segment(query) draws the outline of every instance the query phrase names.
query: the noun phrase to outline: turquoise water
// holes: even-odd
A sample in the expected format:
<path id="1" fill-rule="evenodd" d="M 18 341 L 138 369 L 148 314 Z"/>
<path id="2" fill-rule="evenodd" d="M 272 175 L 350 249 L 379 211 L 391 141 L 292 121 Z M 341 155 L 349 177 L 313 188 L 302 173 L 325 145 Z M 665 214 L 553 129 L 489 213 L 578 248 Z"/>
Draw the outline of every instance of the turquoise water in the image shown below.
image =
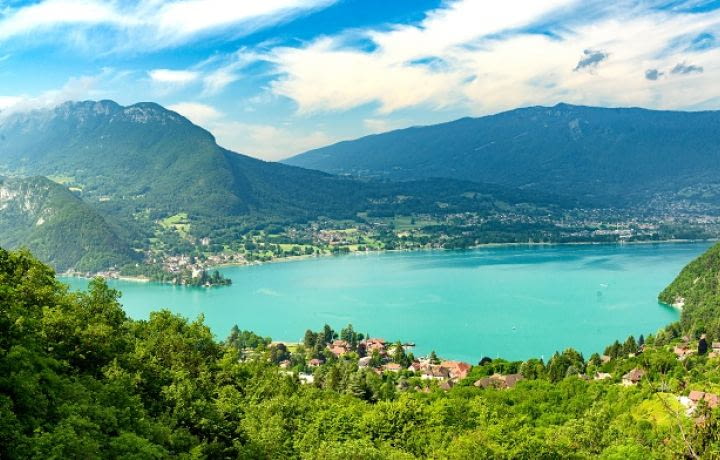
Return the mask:
<path id="1" fill-rule="evenodd" d="M 707 243 L 690 244 L 586 245 L 530 247 L 498 247 L 466 251 L 425 251 L 341 256 L 255 266 L 226 268 L 221 271 L 234 281 L 231 287 L 205 289 L 132 282 L 113 281 L 109 284 L 123 292 L 122 303 L 131 318 L 147 318 L 150 311 L 166 308 L 192 319 L 203 312 L 207 323 L 219 338 L 225 338 L 233 324 L 279 340 L 299 341 L 308 327 L 318 331 L 326 322 L 338 330 L 350 322 L 359 331 L 391 340 L 400 339 L 417 343 L 416 353 L 426 353 L 433 349 L 445 357 L 476 362 L 484 356 L 518 359 L 551 355 L 554 351 L 573 346 L 587 355 L 618 339 L 650 333 L 679 318 L 675 309 L 657 304 L 657 295 L 685 265 L 709 247 Z M 75 288 L 83 289 L 88 282 L 80 279 L 64 279 Z"/>

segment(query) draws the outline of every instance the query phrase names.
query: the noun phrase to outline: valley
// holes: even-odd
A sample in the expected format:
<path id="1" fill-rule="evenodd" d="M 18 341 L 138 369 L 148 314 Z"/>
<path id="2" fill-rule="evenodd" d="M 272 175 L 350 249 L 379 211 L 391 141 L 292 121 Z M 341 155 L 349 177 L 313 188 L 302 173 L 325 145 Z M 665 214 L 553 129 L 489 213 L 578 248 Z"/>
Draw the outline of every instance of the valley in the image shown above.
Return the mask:
<path id="1" fill-rule="evenodd" d="M 368 179 L 342 176 L 257 160 L 219 147 L 210 133 L 177 114 L 156 104 L 142 103 L 124 107 L 111 101 L 65 103 L 55 108 L 13 115 L 0 123 L 0 170 L 10 178 L 44 175 L 54 182 L 54 193 L 61 194 L 104 224 L 92 226 L 97 237 L 83 237 L 92 257 L 68 249 L 63 235 L 44 230 L 31 238 L 15 238 L 31 227 L 45 230 L 39 213 L 19 217 L 18 194 L 6 193 L 0 216 L 6 227 L 0 243 L 11 248 L 25 245 L 62 272 L 84 276 L 135 277 L 176 284 L 222 284 L 226 281 L 213 276 L 212 268 L 227 264 L 249 264 L 290 258 L 382 250 L 443 249 L 472 248 L 487 244 L 620 242 L 712 239 L 720 237 L 719 211 L 714 199 L 714 186 L 708 182 L 659 186 L 664 170 L 651 183 L 624 184 L 632 201 L 612 199 L 600 207 L 588 193 L 560 183 L 539 188 L 523 182 L 510 183 L 499 176 L 477 175 L 434 178 L 411 172 L 401 177 Z M 543 115 L 555 123 L 552 129 L 561 133 L 541 142 L 560 141 L 574 129 L 563 133 L 558 124 L 572 116 L 588 116 L 588 133 L 597 133 L 597 123 L 605 123 L 610 130 L 629 118 L 655 117 L 685 119 L 690 115 L 618 111 L 562 106 L 551 109 L 523 109 L 472 123 L 499 123 L 492 135 L 507 136 L 503 123 L 515 123 L 517 117 L 535 125 Z M 27 199 L 39 202 L 47 212 L 65 217 L 81 228 L 80 216 L 42 202 L 44 188 L 25 187 Z M 364 144 L 401 135 L 393 133 L 358 142 L 362 149 L 375 152 Z M 402 131 L 403 141 L 410 134 L 424 140 L 424 129 Z M 290 161 L 299 163 L 318 156 L 310 152 Z M 614 188 L 616 183 L 604 175 L 595 179 Z M 470 120 L 447 125 L 459 129 Z M 341 173 L 363 171 L 351 169 L 332 169 Z M 100 246 L 112 240 L 113 251 Z M 574 144 L 584 141 L 580 135 L 574 135 Z M 585 148 L 597 141 L 591 136 Z M 345 150 L 355 143 L 341 144 Z"/>
<path id="2" fill-rule="evenodd" d="M 0 0 L 0 460 L 591 460 L 720 460 L 720 85 L 720 0 L 637 1 L 493 0 Z"/>

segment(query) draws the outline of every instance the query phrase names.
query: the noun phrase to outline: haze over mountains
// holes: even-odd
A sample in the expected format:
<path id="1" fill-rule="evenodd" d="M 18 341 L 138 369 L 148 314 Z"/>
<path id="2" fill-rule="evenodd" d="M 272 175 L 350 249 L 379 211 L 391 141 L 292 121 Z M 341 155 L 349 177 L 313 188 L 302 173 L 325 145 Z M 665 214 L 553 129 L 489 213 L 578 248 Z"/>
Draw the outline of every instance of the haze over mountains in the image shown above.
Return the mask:
<path id="1" fill-rule="evenodd" d="M 480 118 L 465 118 L 442 124 L 404 129 L 344 142 L 307 152 L 285 160 L 287 164 L 333 173 L 399 180 L 438 177 L 459 179 L 573 196 L 595 206 L 640 205 L 659 194 L 675 200 L 688 199 L 717 202 L 720 173 L 720 112 L 694 112 L 656 111 L 634 108 L 597 108 L 560 104 L 553 107 L 529 107 Z"/>

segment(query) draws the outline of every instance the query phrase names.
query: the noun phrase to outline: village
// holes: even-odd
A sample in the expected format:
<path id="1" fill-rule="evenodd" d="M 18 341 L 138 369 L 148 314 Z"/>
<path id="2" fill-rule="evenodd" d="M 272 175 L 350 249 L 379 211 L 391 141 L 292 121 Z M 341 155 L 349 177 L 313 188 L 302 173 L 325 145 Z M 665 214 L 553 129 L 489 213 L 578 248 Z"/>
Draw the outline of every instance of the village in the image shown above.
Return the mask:
<path id="1" fill-rule="evenodd" d="M 302 224 L 294 224 L 280 227 L 271 225 L 241 234 L 216 232 L 195 236 L 192 221 L 184 214 L 159 221 L 159 228 L 149 248 L 139 249 L 144 255 L 143 260 L 128 266 L 112 268 L 101 273 L 67 273 L 68 275 L 87 276 L 99 275 L 108 278 L 130 277 L 181 285 L 198 285 L 198 280 L 203 279 L 202 285 L 227 284 L 208 281 L 202 273 L 227 265 L 244 265 L 306 257 L 388 250 L 445 249 L 471 248 L 491 244 L 616 243 L 674 240 L 712 239 L 720 236 L 720 218 L 703 214 L 689 214 L 680 216 L 650 215 L 640 220 L 629 211 L 601 210 L 570 210 L 560 215 L 530 215 L 507 212 L 495 212 L 487 215 L 471 212 L 451 213 L 443 215 L 419 214 L 408 216 L 378 217 L 358 216 L 358 221 L 339 221 L 323 219 Z"/>
<path id="2" fill-rule="evenodd" d="M 433 353 L 426 357 L 416 359 L 410 354 L 403 353 L 414 348 L 414 343 L 389 343 L 381 338 L 368 338 L 359 342 L 355 348 L 346 340 L 336 339 L 326 345 L 327 353 L 334 359 L 341 359 L 360 354 L 365 355 L 357 359 L 358 370 L 367 370 L 379 375 L 387 373 L 418 377 L 420 381 L 436 383 L 441 390 L 449 390 L 460 381 L 468 377 L 472 365 L 466 362 L 449 360 L 440 360 Z M 478 380 L 474 386 L 482 387 L 511 388 L 524 377 L 520 374 L 502 375 L 496 374 L 488 378 Z M 297 375 L 301 382 L 307 384 L 313 384 L 315 380 L 312 372 L 299 372 Z M 326 364 L 326 360 L 322 358 L 311 358 L 307 364 L 310 371 Z M 279 363 L 280 369 L 287 370 L 292 366 L 292 360 L 286 359 Z M 414 387 L 419 391 L 430 392 L 431 385 Z M 407 384 L 400 382 L 397 389 L 404 390 L 409 388 Z M 403 354 L 403 358 L 398 358 L 399 354 Z"/>
<path id="3" fill-rule="evenodd" d="M 281 372 L 298 380 L 303 384 L 320 386 L 318 379 L 325 367 L 341 363 L 354 363 L 357 372 L 370 372 L 392 383 L 397 391 L 412 391 L 428 393 L 436 389 L 448 392 L 456 386 L 473 386 L 480 389 L 508 390 L 530 377 L 523 375 L 530 361 L 520 363 L 516 367 L 504 365 L 515 372 L 499 372 L 492 367 L 493 360 L 484 357 L 476 366 L 462 361 L 441 359 L 433 352 L 426 356 L 417 358 L 413 355 L 414 343 L 389 342 L 381 338 L 365 338 L 352 332 L 349 340 L 337 338 L 337 334 L 330 334 L 331 339 L 321 348 L 312 343 L 306 345 L 281 342 L 271 342 L 270 349 L 280 351 L 271 353 Z M 576 377 L 588 381 L 607 382 L 624 387 L 635 387 L 649 380 L 648 370 L 639 365 L 617 376 L 603 370 L 622 360 L 637 358 L 650 348 L 645 345 L 639 345 L 636 352 L 614 358 L 608 355 L 599 355 L 597 366 L 591 363 L 595 358 L 590 359 L 586 368 L 592 374 L 578 373 Z M 670 394 L 686 416 L 693 417 L 700 406 L 714 409 L 720 405 L 720 397 L 715 393 L 698 389 L 690 389 L 678 394 Z M 679 344 L 662 348 L 672 351 L 677 361 L 681 362 L 698 353 L 707 355 L 708 360 L 720 358 L 720 342 L 706 343 L 704 335 L 696 342 L 684 336 Z M 305 356 L 313 356 L 306 360 Z"/>

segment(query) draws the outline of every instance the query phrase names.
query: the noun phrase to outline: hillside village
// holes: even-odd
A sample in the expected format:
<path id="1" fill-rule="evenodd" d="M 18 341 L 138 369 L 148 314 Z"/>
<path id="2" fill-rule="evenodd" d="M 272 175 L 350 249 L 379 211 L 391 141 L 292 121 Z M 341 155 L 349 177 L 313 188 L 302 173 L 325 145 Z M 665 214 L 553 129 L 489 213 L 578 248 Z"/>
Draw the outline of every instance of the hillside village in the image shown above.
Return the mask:
<path id="1" fill-rule="evenodd" d="M 547 361 L 532 358 L 523 361 L 483 358 L 476 363 L 448 360 L 434 353 L 416 358 L 413 343 L 387 340 L 355 331 L 350 324 L 336 333 L 328 324 L 318 331 L 307 330 L 299 343 L 276 342 L 235 326 L 226 340 L 219 343 L 201 316 L 195 322 L 165 310 L 151 313 L 146 321 L 126 317 L 116 292 L 101 279 L 93 280 L 87 293 L 73 293 L 53 278 L 53 271 L 24 252 L 0 252 L 0 290 L 12 308 L 5 309 L 11 347 L 2 360 L 9 372 L 0 374 L 4 397 L 13 404 L 4 413 L 1 449 L 13 449 L 8 458 L 52 458 L 55 451 L 60 458 L 103 458 L 95 453 L 114 448 L 118 458 L 178 458 L 197 452 L 204 458 L 303 458 L 299 452 L 313 452 L 308 458 L 349 458 L 347 454 L 370 452 L 366 458 L 435 458 L 531 458 L 541 450 L 550 458 L 713 458 L 719 447 L 720 345 L 716 325 L 696 327 L 695 319 L 704 311 L 694 290 L 684 288 L 684 279 L 703 279 L 693 271 L 720 252 L 720 245 L 683 271 L 679 288 L 669 290 L 688 299 L 681 320 L 652 335 L 618 341 L 587 359 L 571 348 L 555 354 Z M 344 444 L 324 457 L 323 444 L 339 440 Z M 718 317 L 712 308 L 709 318 Z"/>
<path id="2" fill-rule="evenodd" d="M 303 343 L 270 342 L 268 338 L 258 348 L 244 348 L 243 360 L 265 359 L 277 365 L 281 373 L 296 379 L 303 384 L 326 388 L 330 379 L 351 381 L 358 375 L 372 375 L 378 385 L 392 386 L 392 392 L 417 392 L 428 393 L 435 390 L 450 391 L 455 387 L 474 387 L 480 389 L 510 390 L 526 380 L 545 379 L 556 381 L 573 376 L 584 381 L 611 384 L 623 387 L 641 387 L 673 400 L 672 408 L 690 418 L 701 417 L 700 408 L 714 409 L 720 405 L 719 385 L 704 386 L 688 385 L 681 382 L 668 383 L 667 377 L 672 367 L 686 368 L 691 360 L 700 359 L 715 366 L 720 365 L 720 342 L 707 343 L 705 334 L 695 340 L 687 336 L 670 339 L 661 330 L 656 337 L 640 338 L 637 343 L 631 336 L 624 344 L 616 343 L 608 347 L 603 355 L 593 354 L 587 361 L 573 349 L 557 353 L 546 364 L 536 359 L 519 362 L 510 362 L 500 359 L 495 360 L 485 357 L 476 364 L 440 358 L 433 352 L 423 357 L 413 356 L 414 343 L 391 342 L 384 339 L 356 333 L 350 324 L 338 334 L 326 325 L 323 331 L 315 333 L 308 329 Z M 346 373 L 344 377 L 330 375 L 337 372 Z"/>
<path id="3" fill-rule="evenodd" d="M 420 214 L 410 216 L 380 217 L 359 216 L 357 221 L 340 221 L 324 219 L 307 223 L 284 226 L 270 225 L 241 234 L 227 235 L 217 231 L 197 236 L 191 219 L 183 213 L 158 222 L 159 228 L 150 247 L 144 250 L 144 260 L 129 266 L 111 268 L 98 273 L 80 273 L 70 270 L 66 274 L 86 276 L 99 275 L 107 278 L 136 277 L 173 284 L 210 286 L 229 284 L 226 280 L 214 281 L 202 275 L 224 265 L 245 265 L 297 258 L 387 250 L 458 249 L 478 247 L 487 244 L 624 243 L 669 240 L 700 240 L 720 238 L 720 217 L 691 213 L 672 216 L 660 215 L 639 219 L 630 211 L 592 209 L 567 211 L 561 215 L 547 214 L 532 215 L 503 212 L 481 215 L 477 213 L 455 213 L 442 215 Z"/>

